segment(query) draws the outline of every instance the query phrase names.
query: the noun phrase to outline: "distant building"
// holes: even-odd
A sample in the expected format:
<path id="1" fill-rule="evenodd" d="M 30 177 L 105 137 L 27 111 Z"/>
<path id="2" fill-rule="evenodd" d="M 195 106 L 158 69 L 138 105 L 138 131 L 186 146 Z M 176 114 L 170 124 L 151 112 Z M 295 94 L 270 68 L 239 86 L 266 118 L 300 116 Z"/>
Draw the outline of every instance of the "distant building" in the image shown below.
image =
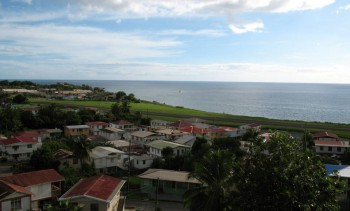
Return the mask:
<path id="1" fill-rule="evenodd" d="M 73 125 L 69 126 L 64 126 L 64 133 L 65 137 L 79 136 L 83 136 L 88 137 L 89 135 L 90 127 L 87 125 Z"/>
<path id="2" fill-rule="evenodd" d="M 312 134 L 314 140 L 332 141 L 338 141 L 339 139 L 339 137 L 335 134 L 327 132 L 318 132 L 320 133 L 316 133 Z"/>
<path id="3" fill-rule="evenodd" d="M 109 140 L 109 141 L 116 140 L 124 139 L 123 133 L 124 135 L 125 131 L 121 129 L 111 127 L 107 127 L 105 128 L 100 130 L 100 136 L 101 136 Z"/>
<path id="4" fill-rule="evenodd" d="M 13 138 L 0 140 L 0 156 L 9 160 L 10 161 L 20 161 L 29 160 L 33 152 L 42 146 L 41 142 L 34 139 L 21 136 L 17 136 Z"/>
<path id="5" fill-rule="evenodd" d="M 132 141 L 137 143 L 143 146 L 152 141 L 162 139 L 165 137 L 163 136 L 152 132 L 146 131 L 136 131 L 130 134 L 131 138 Z"/>
<path id="6" fill-rule="evenodd" d="M 105 128 L 108 127 L 109 124 L 105 122 L 100 121 L 97 121 L 93 122 L 86 122 L 85 124 L 89 126 L 90 128 L 90 134 L 95 135 L 100 135 L 100 130 Z"/>
<path id="7" fill-rule="evenodd" d="M 111 171 L 117 171 L 117 167 L 126 170 L 127 168 L 126 163 L 128 160 L 128 156 L 125 152 L 115 149 L 111 147 L 103 147 L 99 146 L 94 148 L 93 148 L 90 154 L 91 162 L 93 162 L 96 170 L 97 170 L 97 172 L 103 173 Z"/>
<path id="8" fill-rule="evenodd" d="M 148 152 L 149 155 L 155 158 L 158 157 L 162 157 L 162 156 L 161 152 L 164 148 L 169 147 L 173 149 L 174 155 L 176 155 L 180 156 L 189 151 L 190 151 L 190 147 L 186 145 L 180 144 L 173 142 L 161 140 L 156 140 L 151 142 L 146 145 L 148 148 L 149 149 Z"/>
<path id="9" fill-rule="evenodd" d="M 326 154 L 337 155 L 341 155 L 345 153 L 350 146 L 349 147 L 349 142 L 345 141 L 336 141 L 318 140 L 314 140 L 316 154 Z"/>
<path id="10" fill-rule="evenodd" d="M 129 122 L 125 120 L 120 120 L 112 122 L 109 125 L 109 127 L 118 128 L 118 129 L 127 130 L 133 130 L 134 128 L 134 124 Z"/>
<path id="11" fill-rule="evenodd" d="M 145 169 L 151 167 L 154 158 L 151 157 L 151 156 L 144 154 L 143 155 L 137 156 L 133 156 L 132 163 L 132 167 L 136 169 Z"/>

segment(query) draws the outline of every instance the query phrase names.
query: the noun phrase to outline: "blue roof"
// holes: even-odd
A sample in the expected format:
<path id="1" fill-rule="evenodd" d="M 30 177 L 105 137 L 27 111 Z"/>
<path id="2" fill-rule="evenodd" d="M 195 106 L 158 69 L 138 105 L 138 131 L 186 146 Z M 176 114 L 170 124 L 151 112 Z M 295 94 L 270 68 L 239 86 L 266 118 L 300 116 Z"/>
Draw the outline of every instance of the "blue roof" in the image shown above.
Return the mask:
<path id="1" fill-rule="evenodd" d="M 333 172 L 336 171 L 338 172 L 339 176 L 344 177 L 350 177 L 350 165 L 337 165 L 329 164 L 325 164 L 325 168 L 328 175 L 333 175 Z"/>

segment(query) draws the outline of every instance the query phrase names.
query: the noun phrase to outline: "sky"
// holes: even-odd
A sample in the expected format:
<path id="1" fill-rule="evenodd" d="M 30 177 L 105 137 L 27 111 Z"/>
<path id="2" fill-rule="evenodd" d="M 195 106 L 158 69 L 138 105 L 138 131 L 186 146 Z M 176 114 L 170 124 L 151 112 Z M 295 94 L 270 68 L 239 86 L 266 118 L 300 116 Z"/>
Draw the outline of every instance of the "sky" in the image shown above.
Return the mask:
<path id="1" fill-rule="evenodd" d="M 0 0 L 0 79 L 106 80 L 155 80 L 178 81 L 220 81 L 318 83 L 350 83 L 350 0 L 322 0 Z"/>

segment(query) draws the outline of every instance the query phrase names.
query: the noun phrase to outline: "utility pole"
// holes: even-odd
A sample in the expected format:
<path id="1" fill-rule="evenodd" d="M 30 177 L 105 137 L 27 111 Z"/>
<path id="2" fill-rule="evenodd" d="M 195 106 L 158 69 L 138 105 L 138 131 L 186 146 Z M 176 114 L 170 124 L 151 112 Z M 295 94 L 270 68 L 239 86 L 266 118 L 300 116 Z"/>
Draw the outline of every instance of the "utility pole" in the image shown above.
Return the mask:
<path id="1" fill-rule="evenodd" d="M 159 176 L 157 179 L 156 190 L 156 194 L 155 207 L 155 211 L 157 211 L 158 205 L 158 196 L 159 182 Z"/>

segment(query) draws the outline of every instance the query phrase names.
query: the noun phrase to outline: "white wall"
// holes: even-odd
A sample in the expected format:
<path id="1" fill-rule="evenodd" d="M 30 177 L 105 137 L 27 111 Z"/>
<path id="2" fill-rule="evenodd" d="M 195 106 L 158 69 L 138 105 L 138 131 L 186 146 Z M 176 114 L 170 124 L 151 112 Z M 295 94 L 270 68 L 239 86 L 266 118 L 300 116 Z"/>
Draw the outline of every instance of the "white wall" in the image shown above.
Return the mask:
<path id="1" fill-rule="evenodd" d="M 25 211 L 30 210 L 30 197 L 28 196 L 21 198 L 21 207 L 20 211 Z M 7 200 L 9 201 L 5 201 L 1 203 L 1 210 L 6 211 L 10 211 L 11 209 L 11 200 Z"/>
<path id="2" fill-rule="evenodd" d="M 35 185 L 27 187 L 27 189 L 28 189 L 33 193 L 32 197 L 32 201 L 38 200 L 46 198 L 51 197 L 51 183 L 47 183 L 43 184 Z"/>

